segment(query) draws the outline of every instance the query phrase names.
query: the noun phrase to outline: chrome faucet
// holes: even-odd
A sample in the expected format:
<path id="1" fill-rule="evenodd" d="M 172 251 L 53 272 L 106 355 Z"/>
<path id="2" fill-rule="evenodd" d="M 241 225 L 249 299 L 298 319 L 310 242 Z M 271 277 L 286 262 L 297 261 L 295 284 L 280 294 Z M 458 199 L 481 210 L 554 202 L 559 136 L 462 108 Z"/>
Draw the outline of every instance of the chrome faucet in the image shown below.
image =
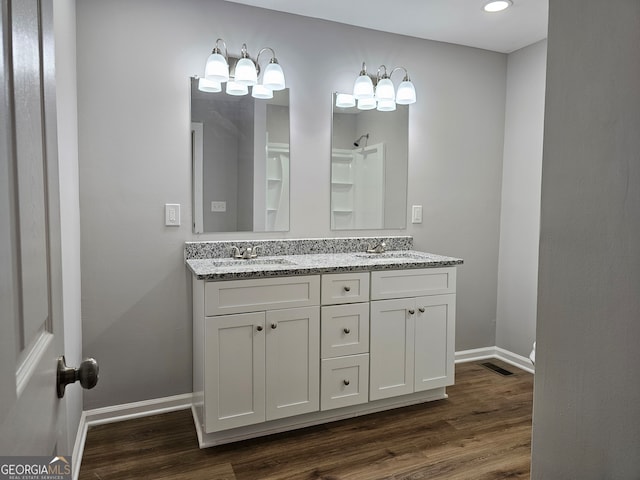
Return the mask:
<path id="1" fill-rule="evenodd" d="M 384 253 L 385 251 L 386 245 L 384 241 L 383 241 L 373 247 L 372 248 L 370 243 L 367 243 L 367 247 L 368 247 L 366 251 L 368 253 Z"/>
<path id="2" fill-rule="evenodd" d="M 258 257 L 258 251 L 261 250 L 261 246 L 256 246 L 254 247 L 248 246 L 242 251 L 236 246 L 231 246 L 231 257 L 238 259 L 252 259 Z"/>

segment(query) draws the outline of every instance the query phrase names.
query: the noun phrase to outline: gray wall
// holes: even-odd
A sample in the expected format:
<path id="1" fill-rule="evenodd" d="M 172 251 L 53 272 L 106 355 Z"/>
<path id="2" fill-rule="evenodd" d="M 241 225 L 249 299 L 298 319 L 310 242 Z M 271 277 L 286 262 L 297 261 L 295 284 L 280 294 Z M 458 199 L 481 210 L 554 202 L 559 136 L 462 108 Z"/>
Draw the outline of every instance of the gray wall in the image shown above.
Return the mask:
<path id="1" fill-rule="evenodd" d="M 538 271 L 538 261 L 543 130 L 544 122 L 545 87 L 547 42 L 544 40 L 508 55 L 506 108 L 500 234 L 496 345 L 511 352 L 528 357 L 535 339 Z"/>
<path id="2" fill-rule="evenodd" d="M 319 237 L 355 234 L 330 231 L 329 198 L 331 91 L 349 91 L 364 59 L 370 65 L 402 65 L 408 68 L 417 89 L 418 103 L 410 107 L 409 177 L 408 204 L 424 205 L 424 223 L 384 234 L 413 234 L 417 249 L 465 258 L 465 265 L 459 269 L 456 350 L 493 346 L 495 342 L 499 224 L 506 79 L 506 55 L 482 50 L 394 35 L 216 1 L 190 0 L 84 0 L 77 5 L 79 133 L 82 246 L 82 300 L 84 352 L 101 361 L 101 379 L 99 387 L 85 394 L 85 409 L 183 393 L 191 391 L 191 318 L 189 277 L 182 260 L 183 241 L 194 239 L 273 238 Z M 244 41 L 253 55 L 265 44 L 274 48 L 284 69 L 291 92 L 291 227 L 288 233 L 192 235 L 190 217 L 189 76 L 203 73 L 204 63 L 217 37 L 223 37 L 235 55 Z M 163 204 L 182 204 L 182 227 L 163 226 Z"/>
<path id="3" fill-rule="evenodd" d="M 537 359 L 534 395 L 532 479 L 638 479 L 640 474 L 640 291 L 640 133 L 640 1 L 551 0 L 548 45 L 548 66 L 542 178 L 541 231 L 538 292 Z"/>

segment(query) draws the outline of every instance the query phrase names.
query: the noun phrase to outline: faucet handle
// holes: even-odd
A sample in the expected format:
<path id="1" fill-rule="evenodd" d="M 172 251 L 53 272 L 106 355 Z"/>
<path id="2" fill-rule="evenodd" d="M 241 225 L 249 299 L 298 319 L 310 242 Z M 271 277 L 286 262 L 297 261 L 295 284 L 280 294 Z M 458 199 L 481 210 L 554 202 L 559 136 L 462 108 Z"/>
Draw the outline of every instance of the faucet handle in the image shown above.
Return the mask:
<path id="1" fill-rule="evenodd" d="M 231 250 L 231 257 L 236 258 L 241 258 L 242 256 L 238 247 L 236 246 L 232 246 L 230 250 Z"/>
<path id="2" fill-rule="evenodd" d="M 381 253 L 385 252 L 386 245 L 384 241 L 381 241 L 383 242 L 377 244 L 377 245 L 373 247 L 372 248 L 370 243 L 367 243 L 367 253 Z"/>

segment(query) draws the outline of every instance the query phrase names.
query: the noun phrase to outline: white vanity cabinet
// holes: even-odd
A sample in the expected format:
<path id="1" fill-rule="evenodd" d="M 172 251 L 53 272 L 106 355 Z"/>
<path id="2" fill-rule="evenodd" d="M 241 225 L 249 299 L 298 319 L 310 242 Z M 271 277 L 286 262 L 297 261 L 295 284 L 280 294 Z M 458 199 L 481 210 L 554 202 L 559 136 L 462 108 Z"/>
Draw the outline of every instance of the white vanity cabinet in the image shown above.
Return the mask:
<path id="1" fill-rule="evenodd" d="M 445 387 L 454 383 L 455 291 L 456 267 L 437 268 L 381 270 L 236 280 L 193 280 L 194 389 L 193 410 L 200 446 L 206 447 L 434 400 L 446 398 Z"/>
<path id="2" fill-rule="evenodd" d="M 202 419 L 201 427 L 205 433 L 216 432 L 307 413 L 319 410 L 320 328 L 319 297 L 319 276 L 302 276 L 272 279 L 237 280 L 221 282 L 194 282 L 194 318 L 197 313 L 196 306 L 202 302 L 203 317 L 202 332 L 194 325 L 194 359 L 201 355 L 202 363 L 194 362 L 194 390 L 201 386 L 204 395 L 197 410 Z M 201 341 L 203 350 L 197 351 Z"/>
<path id="3" fill-rule="evenodd" d="M 454 381 L 455 291 L 455 268 L 435 268 L 429 269 L 372 272 L 370 367 L 370 400 L 378 400 L 452 385 Z"/>

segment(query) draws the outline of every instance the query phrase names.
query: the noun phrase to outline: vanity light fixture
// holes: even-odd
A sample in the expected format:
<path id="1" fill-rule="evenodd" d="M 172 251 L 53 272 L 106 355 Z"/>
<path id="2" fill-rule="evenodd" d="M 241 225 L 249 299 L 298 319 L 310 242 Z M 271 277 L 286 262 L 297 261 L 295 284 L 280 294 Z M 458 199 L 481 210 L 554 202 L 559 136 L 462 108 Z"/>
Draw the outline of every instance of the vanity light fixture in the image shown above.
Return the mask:
<path id="1" fill-rule="evenodd" d="M 345 108 L 356 106 L 361 110 L 367 110 L 376 109 L 380 111 L 395 111 L 397 104 L 408 105 L 416 102 L 416 93 L 415 88 L 409 77 L 408 71 L 403 67 L 396 67 L 388 71 L 386 66 L 382 65 L 378 68 L 374 83 L 367 71 L 365 62 L 363 62 L 361 71 L 355 82 L 352 95 L 342 93 L 336 94 L 336 107 Z M 397 71 L 404 71 L 404 76 L 396 91 L 390 77 Z"/>
<path id="2" fill-rule="evenodd" d="M 492 0 L 485 3 L 483 9 L 485 12 L 492 13 L 503 11 L 513 5 L 513 2 L 510 0 Z"/>
<path id="3" fill-rule="evenodd" d="M 285 79 L 283 71 L 276 58 L 274 50 L 269 47 L 262 48 L 256 57 L 255 62 L 249 55 L 246 44 L 242 44 L 240 58 L 229 57 L 226 44 L 223 39 L 218 38 L 215 43 L 213 49 L 206 62 L 204 78 L 199 78 L 198 89 L 204 92 L 222 92 L 222 84 L 226 83 L 225 90 L 228 95 L 247 95 L 251 86 L 251 93 L 254 98 L 263 99 L 273 98 L 273 91 L 285 89 Z M 260 57 L 265 52 L 271 52 L 271 58 L 262 75 L 262 83 L 258 83 L 261 71 L 259 63 Z M 221 45 L 224 49 L 223 55 Z"/>

